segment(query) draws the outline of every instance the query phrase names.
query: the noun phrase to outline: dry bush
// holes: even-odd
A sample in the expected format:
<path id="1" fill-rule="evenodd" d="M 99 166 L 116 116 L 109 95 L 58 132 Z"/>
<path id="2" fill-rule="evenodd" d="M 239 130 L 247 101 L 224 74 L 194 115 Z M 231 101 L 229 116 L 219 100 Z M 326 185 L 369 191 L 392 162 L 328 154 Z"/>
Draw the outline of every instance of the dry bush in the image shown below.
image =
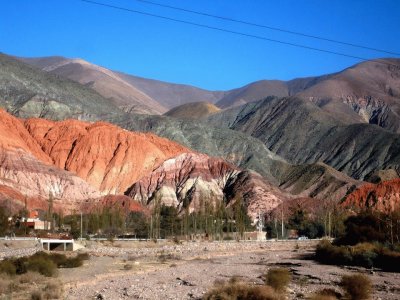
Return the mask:
<path id="1" fill-rule="evenodd" d="M 36 282 L 34 283 L 39 283 L 44 281 L 45 279 L 46 278 L 42 275 L 36 272 L 29 271 L 26 273 L 22 274 L 17 278 L 20 284 L 31 283 Z"/>
<path id="2" fill-rule="evenodd" d="M 235 279 L 228 282 L 216 284 L 213 289 L 212 289 L 203 296 L 202 300 L 242 300 L 246 299 L 257 300 L 281 300 L 285 298 L 281 295 L 276 293 L 271 287 L 267 286 L 259 286 L 244 282 L 238 281 Z"/>
<path id="3" fill-rule="evenodd" d="M 283 292 L 285 290 L 291 279 L 291 275 L 289 271 L 285 268 L 271 268 L 267 273 L 265 277 L 265 280 L 266 284 L 270 286 L 279 292 Z"/>
<path id="4" fill-rule="evenodd" d="M 354 275 L 345 275 L 343 276 L 341 281 L 341 285 L 345 291 L 348 297 L 353 300 L 360 300 L 369 299 L 372 291 L 372 285 L 371 281 L 367 276 L 360 274 L 356 274 Z"/>
<path id="5" fill-rule="evenodd" d="M 334 296 L 322 295 L 317 294 L 313 295 L 310 299 L 311 300 L 336 300 L 339 299 Z"/>
<path id="6" fill-rule="evenodd" d="M 132 255 L 131 255 L 129 256 L 128 256 L 127 260 L 130 261 L 136 261 L 136 257 Z"/>
<path id="7" fill-rule="evenodd" d="M 53 281 L 48 283 L 47 283 L 45 287 L 43 289 L 44 295 L 43 293 L 43 298 L 46 299 L 61 299 L 63 296 L 63 287 L 60 281 Z"/>
<path id="8" fill-rule="evenodd" d="M 310 300 L 336 300 L 341 297 L 340 293 L 337 292 L 333 289 L 329 288 L 325 288 L 316 292 L 313 296 L 311 296 Z"/>
<path id="9" fill-rule="evenodd" d="M 57 265 L 52 261 L 43 257 L 32 257 L 28 259 L 27 270 L 37 272 L 45 276 L 49 277 L 57 275 Z"/>
<path id="10" fill-rule="evenodd" d="M 90 257 L 89 253 L 85 252 L 81 252 L 83 253 L 80 253 L 76 256 L 81 260 L 89 260 L 90 258 Z"/>
<path id="11" fill-rule="evenodd" d="M 132 270 L 133 266 L 130 264 L 125 264 L 123 268 L 125 269 L 123 270 Z"/>
<path id="12" fill-rule="evenodd" d="M 33 300 L 42 300 L 42 295 L 40 291 L 33 291 L 31 294 L 31 295 L 30 299 Z"/>
<path id="13" fill-rule="evenodd" d="M 9 293 L 10 291 L 10 285 L 12 282 L 12 278 L 5 274 L 0 274 L 0 295 L 5 295 Z"/>
<path id="14" fill-rule="evenodd" d="M 13 261 L 7 259 L 0 262 L 0 273 L 3 273 L 11 276 L 16 274 L 16 267 Z"/>

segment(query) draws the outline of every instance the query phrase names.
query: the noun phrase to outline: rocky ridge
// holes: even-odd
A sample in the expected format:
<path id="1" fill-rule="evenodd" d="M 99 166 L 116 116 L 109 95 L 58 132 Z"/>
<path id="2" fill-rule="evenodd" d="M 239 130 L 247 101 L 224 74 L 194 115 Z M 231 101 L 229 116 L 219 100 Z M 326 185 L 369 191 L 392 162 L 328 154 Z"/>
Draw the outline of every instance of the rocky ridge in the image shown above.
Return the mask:
<path id="1" fill-rule="evenodd" d="M 268 211 L 286 199 L 290 198 L 290 196 L 267 182 L 257 173 L 247 171 L 243 171 L 221 159 L 209 157 L 203 154 L 186 153 L 166 161 L 157 169 L 134 184 L 127 194 L 144 205 L 148 204 L 153 205 L 156 199 L 161 199 L 162 203 L 175 206 L 181 211 L 188 209 L 190 212 L 201 209 L 207 202 L 216 207 L 221 203 L 229 206 L 236 201 L 237 197 L 241 197 L 248 208 L 248 210 L 253 219 L 257 216 L 258 211 Z"/>
<path id="2" fill-rule="evenodd" d="M 377 210 L 382 212 L 389 213 L 394 211 L 400 208 L 400 179 L 396 179 L 388 181 L 382 182 L 378 184 L 366 184 L 360 187 L 347 196 L 341 204 L 346 207 L 351 208 L 357 211 L 367 208 L 368 209 Z"/>
<path id="3" fill-rule="evenodd" d="M 185 152 L 191 152 L 191 150 L 171 141 L 158 137 L 152 134 L 136 133 L 124 130 L 111 124 L 102 122 L 90 123 L 74 120 L 56 122 L 39 119 L 30 119 L 23 122 L 29 133 L 41 147 L 44 152 L 50 157 L 53 164 L 59 168 L 73 172 L 98 189 L 104 194 L 123 194 L 130 185 L 157 167 L 165 160 Z"/>
<path id="4" fill-rule="evenodd" d="M 298 98 L 282 98 L 270 97 L 260 101 L 212 115 L 206 120 L 210 124 L 236 130 L 250 135 L 262 141 L 268 149 L 295 165 L 306 164 L 312 164 L 322 162 L 355 179 L 362 180 L 367 179 L 380 170 L 394 169 L 398 171 L 400 164 L 399 150 L 400 146 L 400 136 L 374 125 L 366 124 L 349 124 L 338 120 L 310 101 Z"/>
<path id="5" fill-rule="evenodd" d="M 288 197 L 285 193 L 274 187 L 259 175 L 243 171 L 221 159 L 194 152 L 178 144 L 151 134 L 135 133 L 104 122 L 92 123 L 74 120 L 54 121 L 39 119 L 20 120 L 0 110 L 2 119 L 0 135 L 1 146 L 0 157 L 0 184 L 20 192 L 27 199 L 29 208 L 47 208 L 47 200 L 52 196 L 55 209 L 69 214 L 77 209 L 89 211 L 94 207 L 116 205 L 128 210 L 142 209 L 140 204 L 149 205 L 156 196 L 160 194 L 163 203 L 177 206 L 181 210 L 184 204 L 196 209 L 200 200 L 206 198 L 213 202 L 226 200 L 225 205 L 238 196 L 243 197 L 250 208 L 254 207 L 268 209 L 283 201 Z M 129 198 L 122 195 L 129 189 Z M 21 205 L 21 196 L 15 198 Z"/>

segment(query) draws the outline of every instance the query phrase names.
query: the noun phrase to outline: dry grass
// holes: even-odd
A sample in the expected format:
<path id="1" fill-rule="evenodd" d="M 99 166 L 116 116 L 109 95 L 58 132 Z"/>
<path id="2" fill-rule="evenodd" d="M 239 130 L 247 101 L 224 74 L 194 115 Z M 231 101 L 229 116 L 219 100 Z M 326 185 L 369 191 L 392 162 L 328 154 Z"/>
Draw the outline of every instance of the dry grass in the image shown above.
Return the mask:
<path id="1" fill-rule="evenodd" d="M 283 296 L 275 292 L 271 287 L 267 286 L 253 285 L 253 284 L 241 281 L 236 278 L 226 282 L 216 282 L 214 288 L 212 289 L 203 296 L 203 300 L 238 300 L 242 299 L 261 300 L 282 300 L 285 298 Z"/>
<path id="2" fill-rule="evenodd" d="M 63 286 L 61 282 L 57 281 L 54 281 L 47 283 L 43 289 L 43 298 L 46 299 L 61 299 L 63 295 Z"/>
<path id="3" fill-rule="evenodd" d="M 26 273 L 21 275 L 16 278 L 20 284 L 24 284 L 29 283 L 29 284 L 36 283 L 40 283 L 45 281 L 46 280 L 45 276 L 42 275 L 36 272 L 29 271 Z"/>
<path id="4" fill-rule="evenodd" d="M 0 274 L 0 299 L 62 299 L 64 291 L 62 283 L 58 280 L 44 276 L 36 272 L 28 272 L 19 276 L 9 276 L 4 274 Z"/>
<path id="5" fill-rule="evenodd" d="M 352 300 L 362 300 L 369 299 L 372 292 L 372 284 L 370 279 L 366 276 L 362 274 L 355 274 L 353 275 L 347 275 L 343 276 L 341 281 L 341 285 L 345 291 L 347 296 Z"/>
<path id="6" fill-rule="evenodd" d="M 289 271 L 287 269 L 283 268 L 273 268 L 268 271 L 268 272 L 265 277 L 265 281 L 267 285 L 268 285 L 275 289 L 276 291 L 281 292 L 285 291 L 287 286 L 289 283 L 291 279 L 291 275 Z"/>
<path id="7" fill-rule="evenodd" d="M 317 291 L 314 295 L 311 296 L 310 300 L 337 300 L 341 295 L 334 290 L 334 289 L 333 289 L 328 288 Z"/>
<path id="8" fill-rule="evenodd" d="M 33 300 L 40 300 L 44 299 L 42 297 L 42 293 L 40 291 L 36 290 L 37 291 L 33 291 L 31 294 L 31 295 L 30 299 Z"/>
<path id="9" fill-rule="evenodd" d="M 0 274 L 0 295 L 7 295 L 10 291 L 10 285 L 13 281 L 13 279 L 9 276 L 5 274 Z"/>

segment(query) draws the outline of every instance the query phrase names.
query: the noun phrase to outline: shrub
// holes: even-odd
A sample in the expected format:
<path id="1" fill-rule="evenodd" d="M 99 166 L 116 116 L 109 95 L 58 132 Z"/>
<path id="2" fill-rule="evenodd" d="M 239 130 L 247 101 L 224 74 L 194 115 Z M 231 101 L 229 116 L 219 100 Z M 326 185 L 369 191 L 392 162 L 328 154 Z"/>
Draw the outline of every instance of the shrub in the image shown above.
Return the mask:
<path id="1" fill-rule="evenodd" d="M 13 263 L 13 262 L 9 260 L 5 260 L 0 262 L 0 272 L 12 276 L 12 275 L 16 275 L 16 267 Z"/>
<path id="2" fill-rule="evenodd" d="M 381 268 L 386 271 L 396 272 L 400 272 L 400 253 L 398 252 L 392 251 L 386 248 L 383 247 L 377 250 L 377 257 L 376 257 L 374 266 Z"/>
<path id="3" fill-rule="evenodd" d="M 40 291 L 35 291 L 31 293 L 31 300 L 42 300 L 42 295 Z"/>
<path id="4" fill-rule="evenodd" d="M 42 275 L 36 272 L 34 272 L 28 271 L 27 273 L 23 274 L 21 274 L 18 278 L 19 283 L 22 284 L 34 282 L 37 283 L 44 281 L 45 277 Z"/>
<path id="5" fill-rule="evenodd" d="M 343 276 L 341 281 L 341 285 L 345 291 L 348 297 L 353 300 L 358 300 L 369 299 L 370 295 L 372 291 L 372 284 L 370 280 L 367 276 L 360 274 L 357 274 L 353 275 L 347 275 Z"/>
<path id="6" fill-rule="evenodd" d="M 83 260 L 76 256 L 77 257 L 69 258 L 68 258 L 62 266 L 62 267 L 67 268 L 74 268 L 79 267 L 83 265 Z"/>
<path id="7" fill-rule="evenodd" d="M 65 254 L 53 253 L 50 255 L 46 254 L 48 253 L 43 253 L 46 255 L 41 255 L 42 258 L 48 259 L 54 262 L 57 266 L 59 269 L 59 267 L 63 267 L 66 263 L 68 259 Z"/>
<path id="8" fill-rule="evenodd" d="M 350 248 L 345 246 L 336 246 L 332 245 L 329 241 L 323 240 L 317 245 L 316 254 L 316 260 L 323 263 L 330 264 L 348 265 L 352 263 L 353 258 L 350 251 Z"/>
<path id="9" fill-rule="evenodd" d="M 131 264 L 125 264 L 124 266 L 124 270 L 131 270 L 133 268 Z"/>
<path id="10" fill-rule="evenodd" d="M 285 290 L 291 279 L 291 275 L 287 269 L 283 268 L 271 268 L 266 275 L 265 279 L 266 283 L 267 284 L 275 289 L 275 290 L 280 292 Z"/>
<path id="11" fill-rule="evenodd" d="M 9 292 L 9 288 L 12 281 L 12 279 L 8 276 L 4 274 L 1 274 L 0 277 L 0 295 L 3 294 L 7 294 Z"/>
<path id="12" fill-rule="evenodd" d="M 284 299 L 282 295 L 277 294 L 271 287 L 267 286 L 258 286 L 243 282 L 234 280 L 227 283 L 219 283 L 215 285 L 213 289 L 206 293 L 203 297 L 204 300 L 237 300 L 241 299 L 262 300 L 279 300 Z"/>
<path id="13" fill-rule="evenodd" d="M 341 297 L 340 293 L 339 293 L 332 289 L 328 288 L 327 289 L 323 289 L 318 291 L 312 296 L 311 296 L 310 300 L 335 300 Z"/>
<path id="14" fill-rule="evenodd" d="M 57 265 L 52 261 L 43 257 L 32 257 L 28 260 L 27 265 L 27 270 L 37 272 L 45 276 L 50 277 L 56 275 L 57 271 Z"/>
<path id="15" fill-rule="evenodd" d="M 334 296 L 325 295 L 315 294 L 317 295 L 313 295 L 310 299 L 311 300 L 337 300 L 338 298 Z"/>
<path id="16" fill-rule="evenodd" d="M 43 290 L 45 299 L 59 299 L 61 298 L 63 294 L 63 290 L 62 285 L 60 282 L 50 282 L 45 286 Z"/>
<path id="17" fill-rule="evenodd" d="M 85 252 L 84 253 L 80 253 L 76 256 L 81 260 L 89 260 L 90 258 L 89 254 Z"/>

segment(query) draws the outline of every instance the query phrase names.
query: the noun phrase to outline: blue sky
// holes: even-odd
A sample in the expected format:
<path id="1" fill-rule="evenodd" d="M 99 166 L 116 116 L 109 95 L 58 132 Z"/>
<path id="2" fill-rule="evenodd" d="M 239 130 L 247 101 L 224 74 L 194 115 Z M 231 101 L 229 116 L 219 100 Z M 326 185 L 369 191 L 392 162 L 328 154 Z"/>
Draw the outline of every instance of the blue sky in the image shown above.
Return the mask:
<path id="1" fill-rule="evenodd" d="M 289 79 L 335 72 L 355 64 L 358 60 L 278 44 L 274 43 L 172 22 L 112 9 L 91 5 L 78 0 L 1 0 L 0 35 L 0 52 L 14 55 L 31 57 L 57 55 L 82 58 L 93 63 L 131 74 L 171 82 L 189 84 L 208 89 L 221 90 L 235 88 L 260 79 Z M 156 2 L 271 26 L 392 51 L 400 53 L 400 1 L 375 1 L 363 0 L 343 1 L 311 0 L 285 1 L 249 0 L 153 0 Z M 370 58 L 394 56 L 301 37 L 194 15 L 146 4 L 133 0 L 94 0 L 101 2 L 165 16 L 284 41 Z"/>

